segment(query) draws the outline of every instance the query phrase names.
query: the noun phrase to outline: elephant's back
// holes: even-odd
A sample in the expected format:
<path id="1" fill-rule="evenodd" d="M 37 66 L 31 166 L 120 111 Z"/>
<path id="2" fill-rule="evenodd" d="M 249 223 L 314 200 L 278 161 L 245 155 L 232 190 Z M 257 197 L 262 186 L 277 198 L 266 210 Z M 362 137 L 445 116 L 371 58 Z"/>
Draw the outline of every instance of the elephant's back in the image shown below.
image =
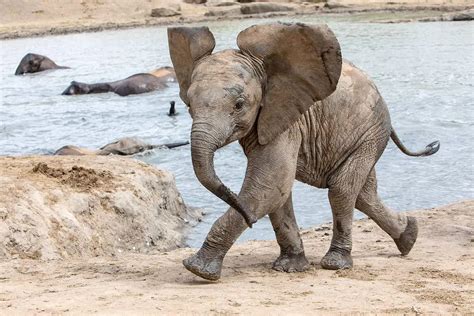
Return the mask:
<path id="1" fill-rule="evenodd" d="M 136 94 L 148 92 L 167 87 L 166 83 L 163 82 L 163 80 L 152 75 L 147 73 L 139 73 L 131 76 L 123 80 L 114 83 L 115 88 L 114 91 L 121 95 Z"/>
<path id="2" fill-rule="evenodd" d="M 375 125 L 383 125 L 386 127 L 385 123 L 390 123 L 390 119 L 388 109 L 374 82 L 370 79 L 368 75 L 348 61 L 344 59 L 340 78 L 336 90 L 328 97 L 322 101 L 315 104 L 311 109 L 316 112 L 322 111 L 322 119 L 334 129 L 342 133 L 350 133 L 356 136 L 362 136 L 357 132 L 365 133 L 363 128 L 368 129 Z M 348 124 L 341 124 L 343 122 Z"/>

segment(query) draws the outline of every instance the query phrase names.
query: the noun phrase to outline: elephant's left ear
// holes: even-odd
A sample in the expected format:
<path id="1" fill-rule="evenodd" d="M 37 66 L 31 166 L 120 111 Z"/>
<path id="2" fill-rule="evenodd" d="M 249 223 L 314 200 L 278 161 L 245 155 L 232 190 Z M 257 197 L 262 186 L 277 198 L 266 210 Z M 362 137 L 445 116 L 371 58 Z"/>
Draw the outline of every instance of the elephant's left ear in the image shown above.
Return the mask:
<path id="1" fill-rule="evenodd" d="M 187 96 L 187 92 L 191 82 L 191 77 L 194 66 L 197 61 L 203 57 L 211 54 L 215 46 L 215 40 L 213 35 L 207 27 L 173 27 L 168 29 L 168 39 L 170 55 L 179 84 L 180 88 L 180 96 L 183 101 L 189 105 L 189 101 Z"/>
<path id="2" fill-rule="evenodd" d="M 317 101 L 326 98 L 335 90 L 341 73 L 342 61 L 339 43 L 331 30 L 325 25 L 315 25 L 273 23 L 253 26 L 243 31 L 238 35 L 237 42 L 238 46 L 243 53 L 262 59 L 267 77 L 267 82 L 261 110 L 257 124 L 259 143 L 266 144 L 288 128 L 300 118 L 303 113 Z"/>

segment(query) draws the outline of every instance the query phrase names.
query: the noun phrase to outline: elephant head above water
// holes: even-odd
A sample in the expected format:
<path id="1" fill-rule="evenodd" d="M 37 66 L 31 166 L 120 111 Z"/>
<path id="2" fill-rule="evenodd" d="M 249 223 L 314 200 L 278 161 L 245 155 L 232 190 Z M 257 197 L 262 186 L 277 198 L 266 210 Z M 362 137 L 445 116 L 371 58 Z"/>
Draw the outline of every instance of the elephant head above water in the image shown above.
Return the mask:
<path id="1" fill-rule="evenodd" d="M 342 60 L 339 43 L 331 30 L 325 25 L 315 25 L 274 23 L 248 27 L 237 36 L 238 50 L 226 50 L 214 53 L 215 39 L 207 27 L 177 27 L 168 29 L 170 53 L 180 87 L 180 97 L 188 105 L 193 121 L 191 136 L 192 161 L 197 178 L 209 190 L 231 206 L 228 212 L 216 221 L 198 253 L 183 262 L 187 269 L 204 278 L 214 280 L 219 278 L 223 259 L 227 251 L 242 232 L 259 218 L 269 213 L 282 254 L 274 263 L 274 269 L 286 271 L 302 271 L 308 266 L 292 209 L 291 190 L 295 179 L 320 188 L 328 188 L 334 220 L 334 234 L 330 249 L 321 263 L 324 268 L 337 269 L 352 266 L 351 251 L 351 229 L 353 209 L 357 208 L 375 220 L 395 241 L 402 254 L 408 254 L 416 239 L 417 225 L 414 219 L 387 209 L 377 197 L 374 166 L 384 149 L 390 137 L 405 154 L 416 156 L 431 155 L 439 149 L 439 142 L 434 142 L 421 152 L 411 152 L 404 147 L 392 128 L 387 107 L 374 84 L 364 73 L 349 62 Z M 229 190 L 216 175 L 213 164 L 214 152 L 219 148 L 237 140 L 241 143 L 248 160 L 246 175 L 239 196 Z"/>
<path id="2" fill-rule="evenodd" d="M 27 73 L 34 73 L 52 69 L 67 69 L 70 67 L 59 66 L 53 61 L 49 58 L 45 56 L 31 53 L 27 53 L 22 59 L 15 72 L 15 75 L 21 75 Z"/>

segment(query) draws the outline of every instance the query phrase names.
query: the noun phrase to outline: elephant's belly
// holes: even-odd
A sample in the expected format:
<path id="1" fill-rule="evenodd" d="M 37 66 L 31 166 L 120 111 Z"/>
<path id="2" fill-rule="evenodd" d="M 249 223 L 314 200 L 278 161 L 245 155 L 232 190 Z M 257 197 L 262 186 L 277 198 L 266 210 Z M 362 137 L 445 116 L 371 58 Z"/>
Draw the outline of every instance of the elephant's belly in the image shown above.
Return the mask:
<path id="1" fill-rule="evenodd" d="M 296 130 L 301 136 L 301 144 L 298 156 L 296 179 L 300 181 L 319 188 L 327 188 L 331 177 L 348 158 L 352 154 L 356 152 L 362 144 L 369 141 L 376 143 L 378 147 L 384 148 L 390 133 L 391 125 L 387 108 L 375 86 L 362 72 L 350 64 L 344 63 L 342 73 L 336 91 L 324 100 L 316 103 L 305 113 L 295 125 Z"/>
<path id="2" fill-rule="evenodd" d="M 296 175 L 297 180 L 310 185 L 320 188 L 327 188 L 327 171 L 323 161 L 328 160 L 323 156 L 327 155 L 327 149 L 324 144 L 324 138 L 327 133 L 321 129 L 321 113 L 312 108 L 308 110 L 296 124 L 296 132 L 301 135 L 301 143 L 298 155 Z M 316 106 L 321 106 L 320 102 L 317 102 Z"/>

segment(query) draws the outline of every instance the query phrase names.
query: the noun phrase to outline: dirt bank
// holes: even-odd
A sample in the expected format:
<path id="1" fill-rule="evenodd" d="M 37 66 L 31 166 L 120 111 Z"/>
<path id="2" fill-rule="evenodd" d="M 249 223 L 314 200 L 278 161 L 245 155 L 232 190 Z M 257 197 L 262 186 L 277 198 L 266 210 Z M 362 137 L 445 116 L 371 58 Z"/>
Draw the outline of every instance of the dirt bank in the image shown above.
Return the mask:
<path id="1" fill-rule="evenodd" d="M 271 263 L 279 253 L 276 241 L 255 241 L 234 246 L 226 258 L 221 282 L 207 282 L 192 275 L 181 266 L 181 260 L 196 250 L 184 249 L 153 255 L 125 253 L 115 257 L 94 258 L 89 260 L 40 262 L 35 260 L 12 260 L 0 262 L 0 308 L 5 314 L 20 313 L 63 313 L 86 314 L 92 313 L 175 314 L 269 314 L 304 314 L 369 312 L 373 313 L 416 314 L 469 314 L 474 310 L 474 254 L 473 250 L 474 200 L 437 208 L 410 212 L 419 219 L 420 229 L 418 241 L 409 256 L 401 258 L 392 240 L 369 220 L 354 222 L 354 269 L 338 271 L 322 270 L 318 262 L 329 246 L 331 232 L 328 224 L 303 232 L 306 253 L 313 266 L 305 273 L 289 274 L 271 271 Z"/>
<path id="2" fill-rule="evenodd" d="M 363 12 L 373 12 L 384 11 L 388 12 L 384 19 L 393 19 L 390 15 L 396 12 L 419 12 L 408 17 L 412 19 L 441 16 L 440 12 L 465 10 L 474 7 L 471 0 L 415 0 L 393 1 L 356 0 L 342 0 L 325 2 L 311 1 L 306 2 L 298 0 L 290 1 L 275 0 L 270 6 L 274 9 L 269 10 L 269 4 L 264 4 L 261 8 L 241 9 L 245 6 L 251 6 L 257 4 L 240 4 L 233 0 L 209 0 L 207 4 L 190 4 L 180 0 L 150 0 L 146 1 L 138 0 L 117 1 L 111 0 L 58 0 L 40 1 L 18 0 L 3 0 L 0 15 L 0 39 L 48 35 L 92 31 L 99 31 L 107 29 L 126 28 L 142 26 L 163 25 L 247 18 L 281 16 L 332 14 L 351 14 Z M 162 17 L 151 17 L 151 11 L 158 8 L 164 8 L 159 13 Z"/>
<path id="3" fill-rule="evenodd" d="M 183 229 L 198 216 L 187 209 L 176 187 L 174 177 L 170 173 L 129 158 L 93 156 L 49 156 L 32 157 L 0 158 L 0 259 L 26 258 L 31 259 L 82 258 L 101 255 L 116 255 L 123 251 L 146 253 L 155 251 L 173 249 L 184 244 Z"/>

